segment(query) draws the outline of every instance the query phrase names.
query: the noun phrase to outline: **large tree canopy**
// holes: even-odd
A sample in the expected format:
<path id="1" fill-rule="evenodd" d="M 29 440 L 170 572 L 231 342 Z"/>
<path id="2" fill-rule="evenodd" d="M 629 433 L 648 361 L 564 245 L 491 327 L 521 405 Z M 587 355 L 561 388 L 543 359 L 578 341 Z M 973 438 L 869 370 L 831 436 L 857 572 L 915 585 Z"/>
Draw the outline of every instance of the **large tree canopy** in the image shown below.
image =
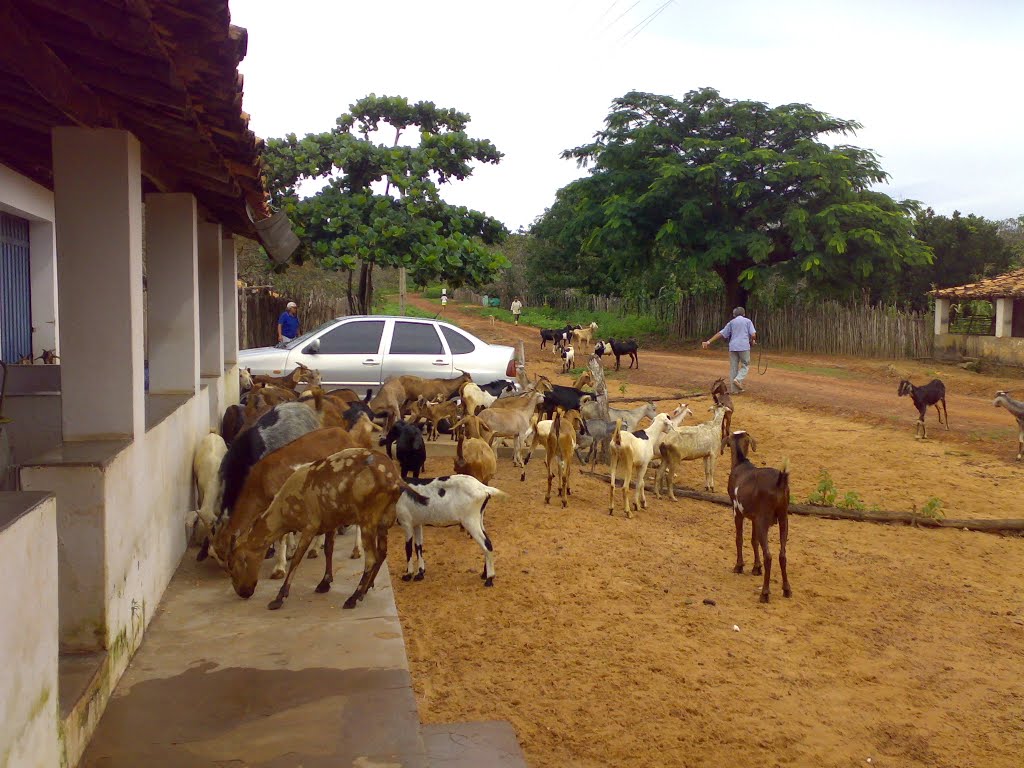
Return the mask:
<path id="1" fill-rule="evenodd" d="M 795 263 L 808 278 L 834 281 L 862 279 L 880 265 L 928 264 L 932 256 L 927 246 L 913 238 L 915 202 L 897 202 L 870 187 L 887 179 L 873 152 L 849 145 L 828 146 L 820 137 L 851 134 L 861 126 L 853 121 L 838 119 L 799 103 L 774 107 L 758 102 L 727 100 L 712 88 L 689 92 L 681 99 L 633 91 L 614 101 L 604 126 L 593 142 L 562 153 L 591 168 L 589 175 L 561 189 L 555 203 L 533 229 L 540 236 L 549 235 L 566 260 L 600 260 L 603 273 L 623 277 L 650 274 L 671 263 L 683 273 L 715 271 L 724 282 L 730 301 L 738 304 L 771 266 Z"/>
<path id="2" fill-rule="evenodd" d="M 442 201 L 438 185 L 470 177 L 473 161 L 497 164 L 502 156 L 489 140 L 468 138 L 465 129 L 470 116 L 426 102 L 410 104 L 406 98 L 369 96 L 352 105 L 349 112 L 338 117 L 334 130 L 298 139 L 295 134 L 268 141 L 264 155 L 274 204 L 286 212 L 302 242 L 302 256 L 315 258 L 323 268 L 348 271 L 349 301 L 356 312 L 371 312 L 374 266 L 406 267 L 413 281 L 421 285 L 440 278 L 452 287 L 488 282 L 507 261 L 489 246 L 501 241 L 507 233 L 503 224 L 483 213 Z M 300 181 L 321 178 L 325 186 L 308 197 L 299 196 Z M 388 144 L 375 141 L 376 133 L 390 129 Z M 403 133 L 417 136 L 416 143 L 402 144 Z M 353 288 L 353 274 L 359 269 L 358 289 Z"/>

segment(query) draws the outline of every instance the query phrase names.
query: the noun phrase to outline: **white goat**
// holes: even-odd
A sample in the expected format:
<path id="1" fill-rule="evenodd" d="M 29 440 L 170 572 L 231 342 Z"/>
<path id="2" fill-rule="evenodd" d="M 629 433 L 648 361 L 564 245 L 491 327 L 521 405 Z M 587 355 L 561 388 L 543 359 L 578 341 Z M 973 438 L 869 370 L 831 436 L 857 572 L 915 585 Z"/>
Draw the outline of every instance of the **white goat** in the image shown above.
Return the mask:
<path id="1" fill-rule="evenodd" d="M 563 348 L 561 355 L 563 359 L 561 371 L 564 373 L 568 373 L 574 368 L 574 347 L 570 344 Z"/>
<path id="2" fill-rule="evenodd" d="M 717 459 L 721 451 L 722 439 L 722 424 L 725 416 L 732 412 L 726 405 L 714 406 L 714 417 L 709 421 L 695 426 L 677 427 L 666 432 L 659 448 L 662 462 L 655 480 L 655 492 L 657 497 L 661 499 L 661 486 L 666 483 L 671 500 L 675 500 L 673 481 L 675 472 L 680 461 L 704 458 L 705 490 L 714 491 L 714 475 Z"/>
<path id="3" fill-rule="evenodd" d="M 628 496 L 630 477 L 634 478 L 636 486 L 634 508 L 646 508 L 646 500 L 644 480 L 648 466 L 653 458 L 666 431 L 673 428 L 668 414 L 658 414 L 650 426 L 636 434 L 617 429 L 611 440 L 610 475 L 610 497 L 609 514 L 614 514 L 614 497 L 616 469 L 619 465 L 623 465 L 623 499 L 626 515 L 629 519 L 633 516 L 629 503 Z"/>
<path id="4" fill-rule="evenodd" d="M 197 525 L 198 530 L 209 530 L 209 522 L 215 518 L 214 507 L 218 499 L 220 482 L 218 474 L 224 456 L 227 452 L 227 445 L 218 433 L 212 431 L 202 438 L 193 459 L 193 471 L 197 489 L 198 516 Z M 203 527 L 198 527 L 201 522 Z"/>
<path id="5" fill-rule="evenodd" d="M 479 386 L 472 382 L 468 382 L 462 386 L 461 395 L 464 411 L 464 415 L 471 416 L 475 416 L 479 411 L 492 405 L 498 397 L 482 390 Z"/>
<path id="6" fill-rule="evenodd" d="M 483 512 L 491 497 L 506 495 L 502 490 L 486 485 L 468 475 L 451 475 L 423 481 L 409 480 L 411 487 L 427 501 L 422 501 L 404 490 L 396 506 L 398 524 L 403 528 L 406 540 L 407 571 L 402 580 L 423 580 L 425 573 L 425 561 L 423 557 L 423 525 L 440 526 L 461 525 L 484 551 L 484 570 L 481 577 L 486 587 L 494 586 L 493 547 L 484 527 Z M 414 538 L 418 570 L 413 567 L 413 544 Z"/>

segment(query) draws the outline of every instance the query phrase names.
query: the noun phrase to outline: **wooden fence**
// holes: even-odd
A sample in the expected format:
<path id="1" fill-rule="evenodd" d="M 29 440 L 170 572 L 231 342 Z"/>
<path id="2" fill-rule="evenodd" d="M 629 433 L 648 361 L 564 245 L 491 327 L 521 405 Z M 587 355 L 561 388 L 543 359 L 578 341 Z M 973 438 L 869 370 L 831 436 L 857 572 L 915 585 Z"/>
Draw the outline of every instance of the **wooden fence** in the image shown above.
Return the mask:
<path id="1" fill-rule="evenodd" d="M 906 312 L 893 307 L 861 305 L 846 305 L 832 301 L 809 304 L 796 304 L 783 308 L 762 308 L 752 299 L 746 312 L 757 327 L 760 341 L 767 347 L 774 350 L 899 359 L 932 357 L 934 351 L 933 316 L 929 313 Z M 523 297 L 527 306 L 546 306 L 571 314 L 602 311 L 624 316 L 647 315 L 664 322 L 667 335 L 684 340 L 706 339 L 722 328 L 732 314 L 724 296 L 706 297 L 686 297 L 677 303 L 654 297 L 635 298 L 581 295 L 574 292 L 562 292 L 551 295 Z M 454 292 L 456 300 L 480 304 L 483 296 L 465 289 Z M 586 322 L 585 318 L 573 317 L 577 322 Z"/>
<path id="2" fill-rule="evenodd" d="M 295 301 L 298 306 L 297 314 L 300 321 L 300 331 L 304 333 L 338 316 L 349 314 L 347 300 L 331 298 L 317 291 L 288 297 L 282 296 L 263 286 L 258 287 L 246 286 L 238 288 L 239 320 L 239 345 L 241 349 L 265 346 L 271 346 L 276 343 L 277 331 L 277 321 L 289 301 Z"/>

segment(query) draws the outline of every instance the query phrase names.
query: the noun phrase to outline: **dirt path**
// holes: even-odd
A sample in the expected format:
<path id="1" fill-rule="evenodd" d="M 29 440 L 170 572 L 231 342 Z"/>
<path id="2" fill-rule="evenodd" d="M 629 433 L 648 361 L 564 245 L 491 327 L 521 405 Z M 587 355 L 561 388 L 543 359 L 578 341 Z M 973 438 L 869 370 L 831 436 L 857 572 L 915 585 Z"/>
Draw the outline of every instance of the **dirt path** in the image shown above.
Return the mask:
<path id="1" fill-rule="evenodd" d="M 939 376 L 947 385 L 951 435 L 940 435 L 944 430 L 931 409 L 927 418 L 930 436 L 946 441 L 951 439 L 1012 460 L 1015 455 L 1016 424 L 1004 410 L 991 406 L 994 392 L 1024 388 L 1024 374 L 1011 372 L 993 376 L 968 372 L 951 365 L 910 361 L 890 362 L 763 352 L 762 367 L 767 364 L 767 374 L 758 376 L 754 369 L 759 351 L 754 351 L 745 398 L 764 403 L 776 403 L 800 409 L 815 410 L 871 424 L 895 426 L 913 432 L 917 414 L 909 398 L 897 398 L 896 391 L 899 379 L 909 377 L 918 384 Z M 721 341 L 713 351 L 640 349 L 641 370 L 607 371 L 613 397 L 619 383 L 636 384 L 664 388 L 669 392 L 705 391 L 715 378 L 728 375 L 728 358 Z M 444 316 L 487 341 L 510 344 L 524 340 L 528 363 L 547 365 L 554 357 L 539 348 L 538 328 L 495 321 L 493 325 L 475 309 L 451 303 L 444 310 Z M 416 296 L 410 300 L 416 307 L 437 312 L 439 303 Z"/>
<path id="2" fill-rule="evenodd" d="M 570 506 L 544 505 L 544 463 L 534 460 L 526 482 L 505 458 L 492 484 L 510 494 L 487 507 L 487 528 L 494 545 L 497 576 L 493 590 L 480 586 L 481 550 L 458 529 L 426 529 L 427 579 L 402 583 L 404 543 L 397 528 L 390 536 L 390 564 L 421 717 L 427 723 L 508 718 L 535 768 L 794 766 L 894 768 L 1018 768 L 1024 748 L 1024 538 L 791 517 L 788 567 L 795 597 L 784 600 L 776 573 L 769 605 L 758 604 L 759 577 L 733 574 L 734 528 L 728 509 L 701 502 L 655 500 L 633 519 L 608 515 L 608 484 L 573 468 Z M 951 396 L 952 433 L 934 430 L 926 443 L 913 440 L 913 406 L 895 396 L 896 381 L 883 363 L 775 356 L 768 374 L 751 382 L 751 393 L 738 398 L 734 424 L 759 438 L 758 462 L 776 466 L 789 457 L 793 498 L 802 501 L 817 488 L 819 470 L 829 471 L 841 493 L 869 506 L 905 511 L 938 497 L 948 517 L 1020 517 L 1024 467 L 1012 460 L 1015 434 L 1005 435 L 1005 413 L 991 407 L 987 393 L 1010 383 L 942 368 Z M 621 384 L 637 399 L 703 389 L 725 369 L 724 353 L 641 350 L 642 369 L 608 374 L 613 395 Z M 444 316 L 491 342 L 526 341 L 529 370 L 565 383 L 551 354 L 539 352 L 536 330 L 495 323 L 449 303 Z M 704 481 L 700 462 L 686 462 L 676 482 L 696 488 Z M 715 468 L 716 487 L 723 490 L 730 470 L 726 454 Z M 430 458 L 427 476 L 451 472 L 451 461 Z M 707 400 L 693 400 L 698 419 Z M 925 376 L 923 367 L 910 365 L 916 379 Z M 413 301 L 436 312 L 436 302 Z"/>

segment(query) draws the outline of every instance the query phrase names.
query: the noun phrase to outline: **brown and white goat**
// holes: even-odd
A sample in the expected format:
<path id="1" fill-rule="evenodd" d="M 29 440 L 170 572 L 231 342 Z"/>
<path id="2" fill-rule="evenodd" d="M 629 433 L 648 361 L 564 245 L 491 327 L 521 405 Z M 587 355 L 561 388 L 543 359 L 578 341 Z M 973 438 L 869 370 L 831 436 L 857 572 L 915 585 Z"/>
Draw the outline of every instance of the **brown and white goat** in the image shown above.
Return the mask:
<path id="1" fill-rule="evenodd" d="M 261 384 L 267 386 L 275 386 L 288 389 L 294 392 L 300 383 L 305 383 L 311 386 L 318 386 L 320 382 L 320 373 L 300 363 L 288 374 L 280 376 L 260 375 L 251 375 L 252 385 Z"/>
<path id="2" fill-rule="evenodd" d="M 279 609 L 289 594 L 291 581 L 307 550 L 317 536 L 325 535 L 326 568 L 323 578 L 316 588 L 317 593 L 329 592 L 333 578 L 333 553 L 335 533 L 340 526 L 359 525 L 365 556 L 363 574 L 355 591 L 344 603 L 344 608 L 354 608 L 372 585 L 386 556 L 388 529 L 397 521 L 396 503 L 403 490 L 418 495 L 400 480 L 398 467 L 382 453 L 361 449 L 346 449 L 299 468 L 287 479 L 267 509 L 257 517 L 251 526 L 232 537 L 229 549 L 229 569 L 236 594 L 244 598 L 251 597 L 258 582 L 260 566 L 268 547 L 288 533 L 298 533 L 298 543 L 286 576 L 276 598 L 267 605 L 271 609 Z"/>
<path id="3" fill-rule="evenodd" d="M 728 439 L 731 432 L 731 422 L 732 416 L 735 410 L 729 389 L 724 378 L 718 378 L 712 385 L 711 392 L 715 405 L 722 405 L 729 409 L 726 414 L 722 424 L 720 456 L 724 451 L 728 444 Z"/>
<path id="4" fill-rule="evenodd" d="M 760 601 L 768 603 L 772 559 L 768 543 L 768 534 L 771 527 L 778 524 L 780 536 L 779 563 L 782 577 L 784 597 L 790 598 L 792 594 L 787 572 L 788 508 L 790 498 L 788 461 L 784 462 L 781 470 L 755 467 L 746 454 L 756 449 L 756 442 L 747 432 L 739 431 L 731 434 L 732 464 L 729 480 L 729 495 L 733 505 L 737 556 L 734 573 L 743 574 L 743 526 L 745 517 L 752 521 L 751 543 L 754 553 L 753 575 L 762 574 L 761 553 L 764 561 L 763 578 Z"/>

